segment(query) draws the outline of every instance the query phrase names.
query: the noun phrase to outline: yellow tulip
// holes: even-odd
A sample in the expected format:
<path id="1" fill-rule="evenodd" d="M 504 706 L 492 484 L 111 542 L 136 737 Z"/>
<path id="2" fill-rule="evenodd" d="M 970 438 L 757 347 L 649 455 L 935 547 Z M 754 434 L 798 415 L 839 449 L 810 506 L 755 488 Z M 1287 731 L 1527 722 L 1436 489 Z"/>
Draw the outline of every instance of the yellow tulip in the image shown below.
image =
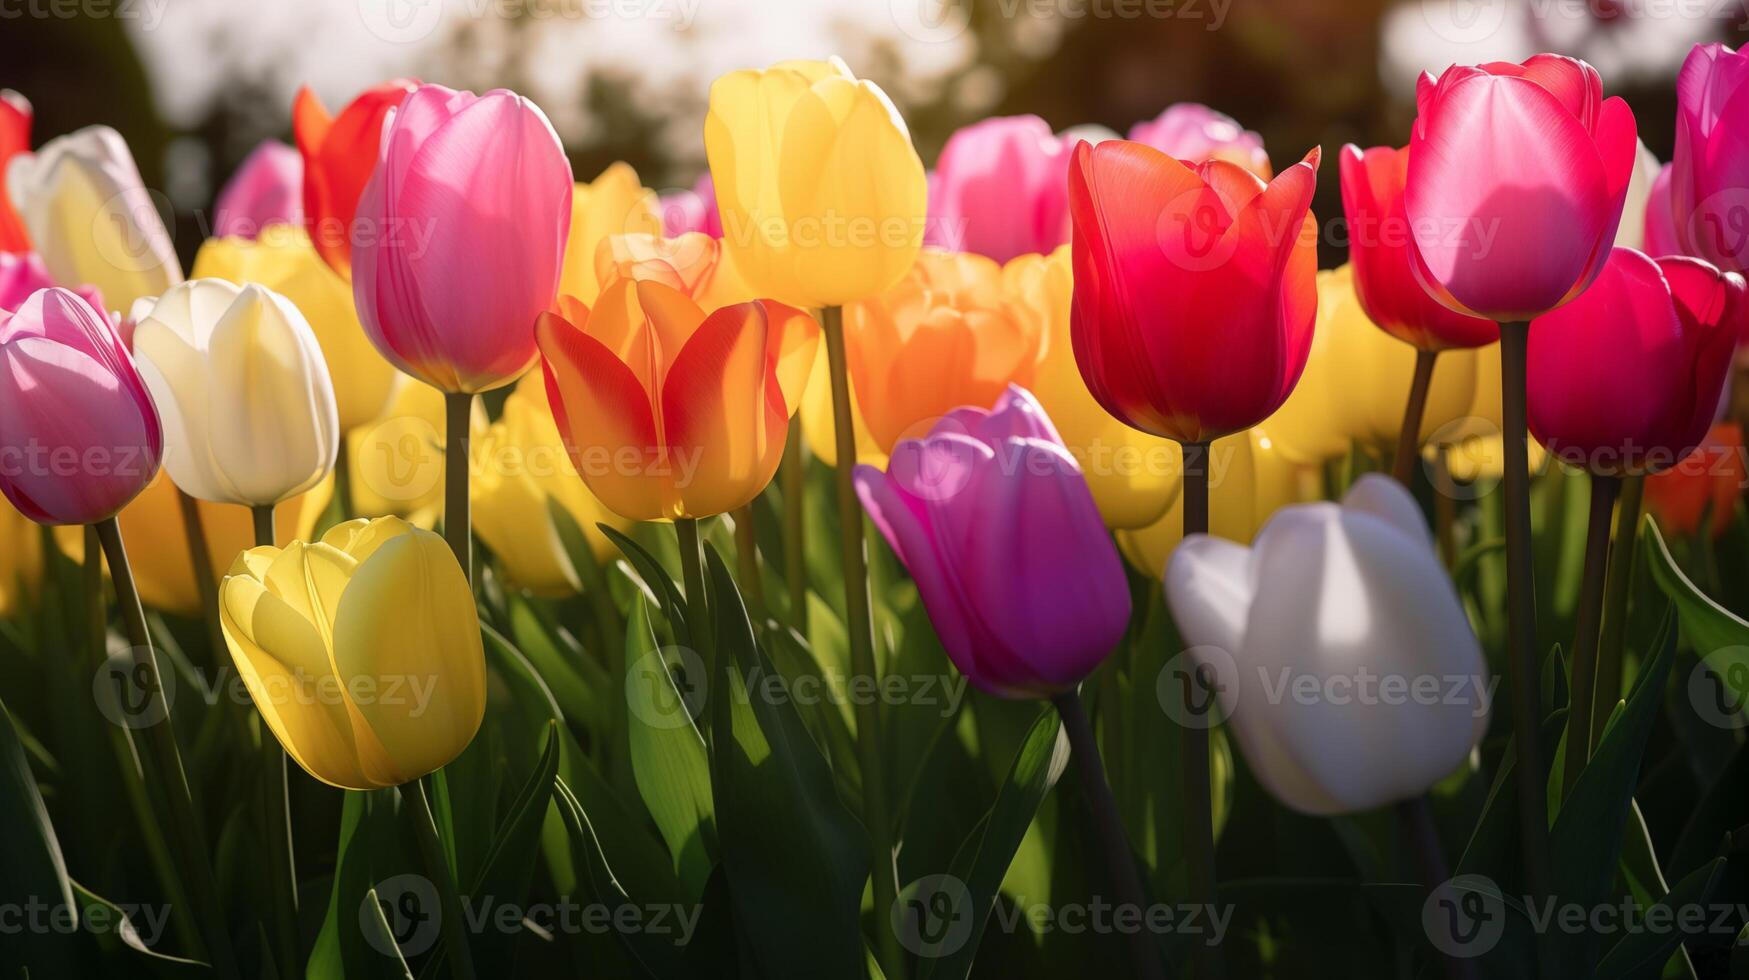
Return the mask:
<path id="1" fill-rule="evenodd" d="M 380 420 L 350 433 L 349 469 L 354 513 L 371 516 L 394 515 L 426 528 L 433 527 L 442 509 L 446 434 L 445 409 L 442 391 L 403 375 L 398 375 L 397 387 L 387 411 Z M 486 431 L 487 421 L 483 405 L 474 399 L 471 430 L 476 439 Z"/>
<path id="2" fill-rule="evenodd" d="M 738 267 L 762 296 L 807 309 L 842 304 L 875 296 L 898 282 L 911 267 L 923 239 L 927 197 L 925 172 L 904 123 L 885 93 L 871 82 L 857 79 L 841 60 L 790 61 L 765 70 L 741 70 L 721 76 L 712 84 L 705 126 L 706 150 L 723 227 L 723 240 Z"/>
<path id="3" fill-rule="evenodd" d="M 1377 447 L 1393 447 L 1399 433 L 1415 362 L 1416 350 L 1374 325 L 1367 317 L 1354 290 L 1351 266 L 1318 272 L 1319 307 L 1317 328 L 1304 372 L 1289 399 L 1263 425 L 1278 451 L 1294 462 L 1312 465 L 1347 454 L 1353 440 Z M 1475 352 L 1456 348 L 1439 354 L 1420 432 L 1424 440 L 1467 413 L 1476 389 L 1477 371 Z"/>
<path id="4" fill-rule="evenodd" d="M 574 185 L 572 216 L 561 277 L 559 293 L 576 297 L 586 304 L 593 304 L 602 287 L 596 273 L 596 255 L 600 243 L 609 236 L 626 233 L 659 234 L 663 227 L 656 193 L 642 186 L 634 169 L 623 162 L 616 162 L 604 170 L 593 182 Z"/>
<path id="5" fill-rule="evenodd" d="M 37 594 L 43 571 L 42 538 L 40 526 L 26 518 L 8 503 L 0 500 L 0 617 L 7 617 L 26 607 L 29 600 Z"/>
<path id="6" fill-rule="evenodd" d="M 559 502 L 582 530 L 597 559 L 607 560 L 615 548 L 597 526 L 599 521 L 624 530 L 632 523 L 613 514 L 590 493 L 569 457 L 550 411 L 541 372 L 526 374 L 505 401 L 501 417 L 475 445 L 473 478 L 471 483 L 473 530 L 501 561 L 511 581 L 539 595 L 563 595 L 581 592 L 582 581 L 563 545 L 548 506 L 548 498 Z"/>
<path id="7" fill-rule="evenodd" d="M 1210 454 L 1210 532 L 1216 536 L 1248 544 L 1274 511 L 1299 499 L 1300 467 L 1277 450 L 1261 427 L 1214 441 Z M 1175 457 L 1171 502 L 1162 519 L 1140 530 L 1120 530 L 1115 534 L 1121 552 L 1140 571 L 1158 580 L 1172 552 L 1182 539 L 1182 502 L 1179 479 L 1182 463 L 1177 443 L 1168 443 Z"/>
<path id="8" fill-rule="evenodd" d="M 252 548 L 239 556 L 221 585 L 221 624 L 231 656 L 261 715 L 291 757 L 318 780 L 345 789 L 371 789 L 403 784 L 446 765 L 468 746 L 484 717 L 486 676 L 479 621 L 468 581 L 443 538 L 393 517 L 353 520 L 331 529 L 319 542 Z"/>
<path id="9" fill-rule="evenodd" d="M 1039 324 L 1038 331 L 1045 341 L 1032 389 L 1054 423 L 1067 448 L 1079 461 L 1106 526 L 1114 529 L 1146 527 L 1161 519 L 1177 491 L 1181 455 L 1175 443 L 1137 430 L 1116 419 L 1095 401 L 1080 373 L 1072 348 L 1070 317 L 1073 283 L 1069 246 L 1062 246 L 1048 256 L 1027 253 L 1012 260 L 1003 268 L 1004 287 L 1013 301 Z"/>
<path id="10" fill-rule="evenodd" d="M 323 262 L 302 227 L 280 224 L 264 229 L 259 239 L 232 237 L 209 239 L 201 247 L 194 261 L 192 278 L 221 278 L 240 285 L 255 282 L 287 297 L 303 314 L 315 335 L 331 377 L 341 430 L 346 432 L 379 419 L 388 408 L 399 374 L 366 337 L 357 317 L 351 286 Z"/>
<path id="11" fill-rule="evenodd" d="M 1448 425 L 1436 434 L 1450 476 L 1460 481 L 1497 480 L 1503 477 L 1503 406 L 1502 399 L 1500 346 L 1497 342 L 1475 350 L 1476 378 L 1474 397 L 1464 417 Z M 1541 471 L 1546 461 L 1546 451 L 1534 438 L 1527 438 L 1528 466 L 1533 474 Z"/>

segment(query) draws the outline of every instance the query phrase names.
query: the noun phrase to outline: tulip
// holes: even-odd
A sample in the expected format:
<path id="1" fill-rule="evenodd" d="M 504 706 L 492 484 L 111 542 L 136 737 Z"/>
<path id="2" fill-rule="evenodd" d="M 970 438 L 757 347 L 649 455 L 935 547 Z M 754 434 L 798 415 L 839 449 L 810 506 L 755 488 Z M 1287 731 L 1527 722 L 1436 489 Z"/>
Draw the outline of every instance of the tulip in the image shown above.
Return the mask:
<path id="1" fill-rule="evenodd" d="M 659 202 L 663 225 L 663 235 L 673 238 L 687 232 L 699 232 L 715 238 L 722 238 L 722 224 L 717 209 L 715 189 L 708 171 L 699 177 L 692 189 L 661 196 Z"/>
<path id="2" fill-rule="evenodd" d="M 349 279 L 355 238 L 373 238 L 393 231 L 385 228 L 355 228 L 355 217 L 361 195 L 377 162 L 385 120 L 418 85 L 411 80 L 397 79 L 374 86 L 357 96 L 336 116 L 332 116 L 307 86 L 300 88 L 293 105 L 293 125 L 296 142 L 303 161 L 303 214 L 318 254 L 340 277 Z"/>
<path id="3" fill-rule="evenodd" d="M 1121 563 L 1078 468 L 1036 400 L 1022 388 L 1010 386 L 990 410 L 962 408 L 939 420 L 926 437 L 896 446 L 886 471 L 859 464 L 855 475 L 857 491 L 871 519 L 916 580 L 922 600 L 950 658 L 974 685 L 994 695 L 1013 698 L 1049 698 L 1071 690 L 1098 666 L 1122 638 L 1131 606 Z"/>
<path id="4" fill-rule="evenodd" d="M 56 285 L 40 257 L 32 252 L 0 252 L 0 311 L 8 311 L 18 308 L 33 292 Z M 107 310 L 101 293 L 91 286 L 78 286 L 72 290 L 100 313 Z M 128 339 L 124 333 L 124 342 Z"/>
<path id="5" fill-rule="evenodd" d="M 448 437 L 444 398 L 437 390 L 401 375 L 387 410 L 379 420 L 349 433 L 350 482 L 355 512 L 370 515 L 395 515 L 427 530 L 435 526 L 444 506 L 443 477 L 446 469 Z M 470 438 L 484 437 L 489 425 L 485 409 L 476 400 L 470 411 Z"/>
<path id="6" fill-rule="evenodd" d="M 1655 261 L 1632 249 L 1615 248 L 1597 282 L 1576 301 L 1534 320 L 1530 331 L 1528 421 L 1537 439 L 1561 460 L 1595 474 L 1616 477 L 1638 475 L 1668 468 L 1699 443 L 1711 423 L 1743 317 L 1749 315 L 1743 278 L 1687 257 L 1669 257 Z"/>
<path id="7" fill-rule="evenodd" d="M 720 241 L 698 232 L 686 232 L 672 239 L 646 234 L 614 234 L 600 240 L 595 257 L 595 280 L 604 288 L 622 280 L 655 281 L 681 292 L 708 313 L 722 307 L 759 298 L 734 268 L 729 254 Z"/>
<path id="8" fill-rule="evenodd" d="M 13 157 L 28 152 L 33 119 L 33 110 L 28 100 L 11 89 L 0 89 L 0 186 L 4 186 L 4 176 Z M 0 253 L 26 252 L 31 249 L 30 239 L 22 221 L 6 193 L 0 193 Z"/>
<path id="9" fill-rule="evenodd" d="M 1157 522 L 1177 496 L 1182 454 L 1177 444 L 1136 430 L 1111 417 L 1094 399 L 1073 360 L 1070 323 L 1073 287 L 1069 246 L 1064 245 L 1047 256 L 1023 255 L 1009 262 L 1002 270 L 1004 292 L 1015 309 L 1038 325 L 1032 329 L 1043 339 L 1043 354 L 1037 360 L 1032 391 L 1049 414 L 1067 449 L 1077 460 L 1108 528 L 1144 528 Z"/>
<path id="10" fill-rule="evenodd" d="M 292 301 L 310 325 L 329 369 L 341 432 L 348 432 L 379 419 L 387 409 L 401 376 L 363 334 L 349 285 L 324 263 L 303 230 L 285 226 L 257 240 L 238 237 L 208 239 L 197 253 L 191 274 L 196 278 L 220 278 L 241 285 L 255 282 Z"/>
<path id="11" fill-rule="evenodd" d="M 1261 138 L 1257 133 L 1243 129 L 1237 121 L 1224 114 L 1197 103 L 1179 103 L 1167 107 L 1155 120 L 1138 122 L 1129 131 L 1128 140 L 1145 144 L 1186 163 L 1198 164 L 1211 160 L 1223 160 L 1248 170 L 1267 182 L 1272 177 L 1272 168 Z"/>
<path id="12" fill-rule="evenodd" d="M 625 530 L 631 524 L 608 510 L 589 492 L 571 460 L 548 405 L 543 376 L 531 371 L 518 383 L 504 403 L 501 416 L 475 445 L 473 520 L 476 532 L 502 563 L 510 581 L 538 595 L 559 596 L 581 592 L 585 582 L 565 549 L 547 502 L 556 500 L 580 529 L 598 561 L 609 561 L 616 548 L 597 525 L 603 523 Z"/>
<path id="13" fill-rule="evenodd" d="M 481 96 L 427 84 L 409 95 L 387 124 L 379 162 L 358 202 L 358 218 L 386 231 L 383 236 L 358 244 L 352 255 L 354 297 L 365 332 L 385 358 L 406 373 L 446 392 L 472 394 L 512 382 L 532 364 L 535 354 L 531 324 L 555 299 L 571 211 L 571 173 L 558 139 L 545 115 L 528 100 L 502 89 Z"/>
<path id="14" fill-rule="evenodd" d="M 112 518 L 153 479 L 163 454 L 163 435 L 152 397 L 110 321 L 71 291 L 51 287 L 32 294 L 11 315 L 0 315 L 0 489 L 19 511 L 39 524 L 93 524 Z"/>
<path id="15" fill-rule="evenodd" d="M 0 504 L 0 617 L 10 617 L 27 609 L 38 594 L 43 573 L 42 535 L 39 527 L 11 506 Z"/>
<path id="16" fill-rule="evenodd" d="M 898 282 L 911 266 L 921 244 L 926 214 L 926 177 L 905 125 L 885 93 L 869 81 L 857 79 L 837 58 L 827 61 L 787 61 L 764 71 L 744 70 L 723 75 L 712 84 L 705 127 L 705 143 L 726 243 L 739 267 L 762 296 L 803 308 L 835 306 L 875 296 Z"/>
<path id="17" fill-rule="evenodd" d="M 1352 263 L 1316 273 L 1319 300 L 1318 325 L 1304 371 L 1292 395 L 1262 424 L 1281 454 L 1301 465 L 1319 465 L 1347 454 L 1356 440 L 1373 448 L 1397 443 L 1417 355 L 1416 349 L 1378 328 L 1357 292 L 1357 267 Z M 1416 436 L 1417 444 L 1469 415 L 1477 383 L 1477 358 L 1472 351 L 1457 349 L 1441 353 Z M 1477 321 L 1494 330 L 1491 321 Z"/>
<path id="18" fill-rule="evenodd" d="M 1742 82 L 1749 77 L 1749 56 L 1718 43 L 1696 45 L 1687 56 L 1677 78 L 1677 109 L 1675 151 L 1671 169 L 1670 196 L 1673 223 L 1680 253 L 1700 257 L 1730 272 L 1749 273 L 1749 155 L 1740 148 L 1740 135 L 1749 123 L 1749 101 L 1736 97 L 1745 90 Z"/>
<path id="19" fill-rule="evenodd" d="M 797 349 L 790 331 L 817 332 L 812 319 L 784 307 L 756 302 L 729 305 L 708 314 L 680 291 L 656 281 L 621 279 L 608 287 L 592 311 L 566 297 L 559 313 L 543 313 L 535 326 L 553 416 L 587 486 L 609 509 L 630 520 L 697 518 L 727 512 L 750 502 L 771 481 L 787 435 L 788 405 L 796 402 L 806 360 L 798 356 L 781 365 L 780 352 Z"/>
<path id="20" fill-rule="evenodd" d="M 215 203 L 214 236 L 239 236 L 248 240 L 259 237 L 263 229 L 272 224 L 303 224 L 303 160 L 296 150 L 276 140 L 264 140 L 249 154 L 218 195 Z"/>
<path id="21" fill-rule="evenodd" d="M 1682 246 L 1678 237 L 1672 210 L 1673 205 L 1672 194 L 1673 164 L 1665 164 L 1655 178 L 1646 201 L 1644 223 L 1644 252 L 1653 257 L 1682 254 Z"/>
<path id="22" fill-rule="evenodd" d="M 1309 212 L 1319 155 L 1316 149 L 1268 184 L 1235 164 L 1218 159 L 1192 167 L 1142 144 L 1116 141 L 1077 148 L 1069 176 L 1075 273 L 1073 332 L 1075 358 L 1091 392 L 1107 411 L 1133 428 L 1186 443 L 1200 443 L 1253 426 L 1279 407 L 1299 377 L 1309 351 L 1317 302 L 1315 225 Z"/>
<path id="23" fill-rule="evenodd" d="M 593 182 L 573 186 L 572 218 L 565 250 L 560 293 L 574 297 L 586 304 L 593 304 L 603 285 L 597 277 L 597 255 L 602 243 L 613 235 L 628 234 L 654 235 L 662 231 L 661 205 L 656 195 L 642 186 L 635 171 L 624 162 L 616 162 L 603 171 Z"/>
<path id="24" fill-rule="evenodd" d="M 90 284 L 118 309 L 128 309 L 138 298 L 158 295 L 184 278 L 169 235 L 122 136 L 106 126 L 92 126 L 49 141 L 33 154 L 19 154 L 10 161 L 6 175 L 10 198 L 25 222 L 35 248 L 54 280 L 61 284 Z"/>
<path id="25" fill-rule="evenodd" d="M 262 717 L 292 759 L 318 780 L 340 788 L 361 790 L 402 785 L 451 762 L 468 746 L 483 720 L 486 676 L 479 622 L 466 578 L 441 537 L 393 517 L 351 520 L 332 529 L 317 543 L 252 548 L 240 554 L 221 585 L 221 622 L 230 654 Z M 406 696 L 386 697 L 391 684 Z"/>
<path id="26" fill-rule="evenodd" d="M 1525 321 L 1576 298 L 1598 276 L 1614 240 L 1635 163 L 1636 129 L 1633 114 L 1621 98 L 1604 99 L 1599 74 L 1583 61 L 1541 53 L 1519 65 L 1504 63 L 1448 68 L 1439 78 L 1423 73 L 1418 86 L 1418 117 L 1412 130 L 1404 202 L 1414 241 L 1417 273 L 1430 294 L 1455 311 L 1499 321 Z"/>
<path id="27" fill-rule="evenodd" d="M 1215 537 L 1195 535 L 1182 542 L 1166 569 L 1165 592 L 1175 622 L 1198 662 L 1222 677 L 1221 706 L 1251 771 L 1270 794 L 1293 809 L 1316 816 L 1357 812 L 1416 797 L 1463 764 L 1486 730 L 1489 692 L 1486 663 L 1455 589 L 1437 557 L 1415 500 L 1397 482 L 1374 473 L 1357 480 L 1340 504 L 1316 503 L 1285 507 L 1264 527 L 1250 547 Z M 1438 678 L 1444 691 L 1455 677 L 1465 679 L 1469 698 L 1383 699 L 1360 706 L 1345 700 L 1271 696 L 1284 683 L 1312 677 L 1321 691 L 1364 673 L 1383 678 L 1399 677 L 1415 689 L 1420 678 Z"/>
<path id="28" fill-rule="evenodd" d="M 934 243 L 981 254 L 1003 264 L 1020 254 L 1049 252 L 1067 241 L 1069 228 L 1066 176 L 1072 144 L 1055 135 L 1041 118 L 1030 115 L 987 119 L 958 130 L 948 138 L 937 164 L 929 205 L 931 228 L 941 240 Z"/>
<path id="29" fill-rule="evenodd" d="M 1647 477 L 1643 489 L 1645 506 L 1655 517 L 1664 533 L 1696 536 L 1702 533 L 1703 523 L 1707 533 L 1714 539 L 1722 537 L 1736 520 L 1736 501 L 1749 481 L 1742 428 L 1735 423 L 1720 423 L 1713 426 L 1697 448 L 1674 466 Z"/>

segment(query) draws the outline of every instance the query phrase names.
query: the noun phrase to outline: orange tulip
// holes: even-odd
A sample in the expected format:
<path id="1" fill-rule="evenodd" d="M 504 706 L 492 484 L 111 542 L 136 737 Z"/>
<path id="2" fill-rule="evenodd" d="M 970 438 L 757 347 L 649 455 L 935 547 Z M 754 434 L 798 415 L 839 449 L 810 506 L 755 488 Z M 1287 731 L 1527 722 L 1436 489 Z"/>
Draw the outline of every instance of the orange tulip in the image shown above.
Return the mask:
<path id="1" fill-rule="evenodd" d="M 1699 533 L 1703 517 L 1710 512 L 1710 531 L 1713 538 L 1721 537 L 1735 520 L 1736 499 L 1749 481 L 1749 470 L 1744 457 L 1744 442 L 1742 428 L 1737 423 L 1720 423 L 1714 425 L 1696 449 L 1671 468 L 1646 477 L 1644 488 L 1644 504 L 1655 517 L 1666 534 L 1694 535 Z"/>
<path id="2" fill-rule="evenodd" d="M 655 279 L 622 278 L 606 287 L 593 311 L 572 297 L 561 297 L 558 312 L 542 313 L 535 328 L 553 416 L 580 475 L 604 505 L 627 519 L 646 520 L 707 517 L 748 504 L 770 481 L 782 455 L 791 405 L 797 402 L 819 335 L 812 317 L 791 308 L 759 301 L 731 304 L 708 314 L 682 291 Z"/>

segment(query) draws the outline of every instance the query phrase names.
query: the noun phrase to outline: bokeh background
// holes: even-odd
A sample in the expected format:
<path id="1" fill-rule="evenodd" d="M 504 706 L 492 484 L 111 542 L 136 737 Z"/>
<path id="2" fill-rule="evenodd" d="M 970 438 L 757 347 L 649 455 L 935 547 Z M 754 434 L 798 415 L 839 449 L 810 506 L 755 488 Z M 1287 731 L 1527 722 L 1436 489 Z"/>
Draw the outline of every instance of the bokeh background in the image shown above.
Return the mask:
<path id="1" fill-rule="evenodd" d="M 836 53 L 892 94 L 927 165 L 955 127 L 992 114 L 1037 113 L 1057 129 L 1094 122 L 1122 132 L 1177 100 L 1206 102 L 1261 133 L 1278 169 L 1320 143 L 1328 156 L 1314 210 L 1324 220 L 1341 213 L 1333 156 L 1342 143 L 1406 143 L 1417 74 L 1454 63 L 1520 59 L 1542 49 L 1577 55 L 1599 67 L 1609 91 L 1630 101 L 1648 147 L 1668 160 L 1674 132 L 1674 74 L 1692 42 L 1719 38 L 1735 45 L 1749 23 L 1746 0 L 788 0 L 0 0 L 0 84 L 27 94 L 37 110 L 35 142 L 94 122 L 112 125 L 130 142 L 148 186 L 159 191 L 185 265 L 210 229 L 210 203 L 218 187 L 260 139 L 290 139 L 290 109 L 296 88 L 307 83 L 334 110 L 364 86 L 400 74 L 463 88 L 512 87 L 534 98 L 549 114 L 568 148 L 578 180 L 589 180 L 616 159 L 632 163 L 647 186 L 663 190 L 689 187 L 704 168 L 702 124 L 709 81 L 726 70 Z M 1331 233 L 1321 246 L 1321 265 L 1334 266 L 1345 257 L 1340 234 Z"/>

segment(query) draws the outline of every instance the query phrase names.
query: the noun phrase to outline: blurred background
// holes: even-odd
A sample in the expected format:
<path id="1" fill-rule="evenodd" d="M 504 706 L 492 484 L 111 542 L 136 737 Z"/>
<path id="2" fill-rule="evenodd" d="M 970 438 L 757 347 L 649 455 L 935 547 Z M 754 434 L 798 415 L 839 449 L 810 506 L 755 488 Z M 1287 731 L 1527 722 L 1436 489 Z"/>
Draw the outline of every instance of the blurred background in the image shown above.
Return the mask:
<path id="1" fill-rule="evenodd" d="M 1056 129 L 1096 122 L 1122 133 L 1176 101 L 1206 102 L 1260 133 L 1278 170 L 1321 143 L 1327 159 L 1314 210 L 1324 219 L 1341 213 L 1333 154 L 1344 142 L 1405 144 L 1417 74 L 1456 63 L 1513 60 L 1547 49 L 1582 57 L 1601 70 L 1607 90 L 1630 101 L 1648 147 L 1668 160 L 1673 136 L 1674 74 L 1692 42 L 1718 38 L 1734 45 L 1749 21 L 1747 0 L 781 0 L 0 0 L 0 86 L 24 92 L 37 109 L 34 143 L 94 122 L 115 126 L 131 144 L 148 186 L 159 191 L 185 265 L 208 231 L 215 190 L 261 139 L 290 140 L 290 110 L 297 87 L 307 83 L 335 112 L 362 87 L 392 76 L 411 76 L 460 88 L 512 87 L 532 97 L 547 111 L 567 146 L 578 180 L 590 180 L 615 159 L 632 163 L 645 185 L 662 191 L 690 186 L 704 168 L 702 123 L 710 79 L 728 70 L 835 53 L 886 89 L 904 114 L 926 165 L 959 125 L 993 114 L 1037 113 Z M 1321 265 L 1343 261 L 1341 236 L 1325 236 Z"/>

